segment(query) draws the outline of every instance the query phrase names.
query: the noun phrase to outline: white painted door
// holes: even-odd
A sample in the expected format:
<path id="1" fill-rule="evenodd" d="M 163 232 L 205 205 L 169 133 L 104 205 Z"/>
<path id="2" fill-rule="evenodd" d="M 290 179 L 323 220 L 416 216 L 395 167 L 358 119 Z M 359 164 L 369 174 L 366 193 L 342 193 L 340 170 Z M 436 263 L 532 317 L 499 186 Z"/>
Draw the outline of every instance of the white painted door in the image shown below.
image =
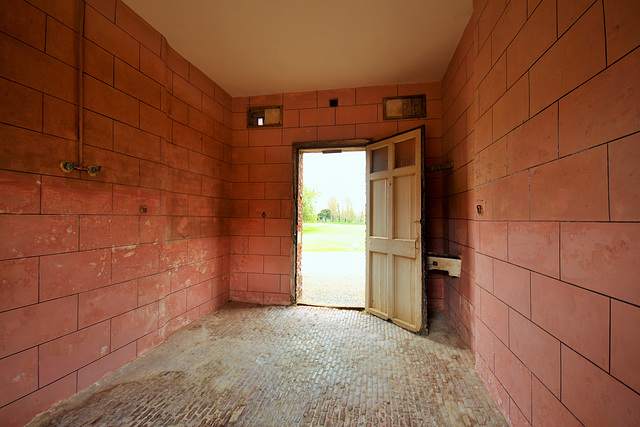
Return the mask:
<path id="1" fill-rule="evenodd" d="M 367 228 L 366 311 L 385 319 L 390 319 L 399 326 L 412 331 L 417 331 L 421 328 L 422 317 L 421 214 L 421 165 L 423 128 L 419 128 L 370 144 L 367 148 Z"/>

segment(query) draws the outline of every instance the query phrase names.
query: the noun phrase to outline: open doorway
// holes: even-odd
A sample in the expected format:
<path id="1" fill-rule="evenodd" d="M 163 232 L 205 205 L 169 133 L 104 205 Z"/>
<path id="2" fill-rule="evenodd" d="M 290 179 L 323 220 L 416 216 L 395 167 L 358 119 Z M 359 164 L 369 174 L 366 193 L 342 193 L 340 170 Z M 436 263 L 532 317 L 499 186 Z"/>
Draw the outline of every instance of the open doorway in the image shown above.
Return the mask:
<path id="1" fill-rule="evenodd" d="M 303 304 L 337 307 L 365 308 L 366 222 L 366 152 L 360 149 L 350 151 L 334 150 L 322 152 L 310 150 L 301 152 L 298 179 L 298 243 L 297 294 L 297 302 Z"/>

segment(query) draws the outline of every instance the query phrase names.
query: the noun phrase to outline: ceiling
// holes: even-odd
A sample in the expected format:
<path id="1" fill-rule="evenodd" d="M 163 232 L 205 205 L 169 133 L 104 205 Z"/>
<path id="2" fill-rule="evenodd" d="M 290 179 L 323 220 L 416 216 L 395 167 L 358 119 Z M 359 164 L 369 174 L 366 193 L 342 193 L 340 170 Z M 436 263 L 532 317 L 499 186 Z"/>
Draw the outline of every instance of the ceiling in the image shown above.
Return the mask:
<path id="1" fill-rule="evenodd" d="M 242 96 L 441 80 L 472 12 L 472 0 L 165 0 L 123 0 L 136 12 L 165 36 L 171 46 L 233 96 Z"/>

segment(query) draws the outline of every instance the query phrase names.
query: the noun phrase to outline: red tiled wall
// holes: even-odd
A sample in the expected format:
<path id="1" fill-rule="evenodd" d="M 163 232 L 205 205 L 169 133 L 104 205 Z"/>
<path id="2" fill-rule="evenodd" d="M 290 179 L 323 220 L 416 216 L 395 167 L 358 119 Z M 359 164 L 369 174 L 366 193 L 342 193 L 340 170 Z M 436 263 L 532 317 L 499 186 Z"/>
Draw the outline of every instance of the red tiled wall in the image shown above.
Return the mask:
<path id="1" fill-rule="evenodd" d="M 634 0 L 571 1 L 567 0 L 474 0 L 474 13 L 443 80 L 443 158 L 455 161 L 454 171 L 446 177 L 447 250 L 463 256 L 463 276 L 459 279 L 446 278 L 445 308 L 461 333 L 475 347 L 476 367 L 504 414 L 515 425 L 635 425 L 640 418 L 640 347 L 640 288 L 638 284 L 640 249 L 640 175 L 637 164 L 640 157 L 640 48 L 640 3 Z M 476 205 L 482 205 L 483 214 L 477 214 Z"/>
<path id="2" fill-rule="evenodd" d="M 64 174 L 59 168 L 60 161 L 77 161 L 78 47 L 78 1 L 8 0 L 0 2 L 0 232 L 0 424 L 21 425 L 59 400 L 81 390 L 162 341 L 174 331 L 228 300 L 229 243 L 225 226 L 231 192 L 231 97 L 173 50 L 161 36 L 119 0 L 87 1 L 85 26 L 84 151 L 85 164 L 103 167 L 95 178 L 79 172 Z M 147 205 L 147 214 L 140 213 L 140 205 Z"/>
<path id="3" fill-rule="evenodd" d="M 441 159 L 441 131 L 440 84 L 437 82 L 328 90 L 238 98 L 233 98 L 233 153 L 232 157 L 233 195 L 230 224 L 231 246 L 231 271 L 230 286 L 232 299 L 267 304 L 288 304 L 290 300 L 291 249 L 293 169 L 292 144 L 298 142 L 361 138 L 380 139 L 422 125 L 426 125 L 426 165 L 439 164 Z M 386 121 L 382 120 L 382 97 L 425 94 L 427 99 L 427 118 L 422 120 L 408 120 Z M 429 250 L 437 250 L 443 247 L 442 218 L 442 176 L 433 173 L 428 176 L 427 191 L 429 214 L 433 219 L 429 232 Z M 248 107 L 283 105 L 283 128 L 246 128 L 246 112 Z M 430 308 L 443 309 L 443 275 L 430 272 L 428 284 Z M 329 107 L 329 99 L 339 99 L 339 107 Z"/>

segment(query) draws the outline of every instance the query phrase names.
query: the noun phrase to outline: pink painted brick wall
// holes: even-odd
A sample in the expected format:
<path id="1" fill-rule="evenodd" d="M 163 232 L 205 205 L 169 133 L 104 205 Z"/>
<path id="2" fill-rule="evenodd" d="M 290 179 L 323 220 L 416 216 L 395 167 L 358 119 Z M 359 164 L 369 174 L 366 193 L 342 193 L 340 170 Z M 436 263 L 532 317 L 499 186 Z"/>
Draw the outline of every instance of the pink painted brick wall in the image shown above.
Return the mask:
<path id="1" fill-rule="evenodd" d="M 0 419 L 19 426 L 57 401 L 79 391 L 162 341 L 171 333 L 230 299 L 280 305 L 290 302 L 292 142 L 366 137 L 378 139 L 424 124 L 427 132 L 426 165 L 454 161 L 454 170 L 427 174 L 429 250 L 462 255 L 462 276 L 456 279 L 430 272 L 427 288 L 429 308 L 445 309 L 464 338 L 475 349 L 477 370 L 504 414 L 516 425 L 632 424 L 640 418 L 637 343 L 640 337 L 637 276 L 639 203 L 637 159 L 640 109 L 637 76 L 640 71 L 640 9 L 634 0 L 600 0 L 593 2 L 558 0 L 474 0 L 474 13 L 442 81 L 233 98 L 168 45 L 163 37 L 119 0 L 87 1 L 85 35 L 85 163 L 104 166 L 98 177 L 62 173 L 57 164 L 77 157 L 77 1 L 10 0 L 0 6 L 0 172 L 0 338 Z M 381 97 L 426 93 L 427 120 L 382 121 Z M 275 129 L 245 129 L 247 106 L 284 105 L 284 127 Z M 339 98 L 339 108 L 328 107 L 331 98 Z"/>
<path id="2" fill-rule="evenodd" d="M 461 291 L 463 279 L 445 278 L 445 309 L 462 335 L 475 349 L 477 369 L 503 413 L 513 425 L 634 425 L 640 418 L 639 360 L 635 343 L 640 339 L 638 265 L 640 247 L 638 201 L 640 106 L 639 88 L 640 58 L 639 3 L 631 0 L 570 1 L 566 0 L 475 0 L 473 15 L 442 81 L 443 159 L 454 161 L 454 171 L 443 179 L 455 182 L 446 186 L 446 245 L 450 253 L 463 254 L 463 271 L 470 275 L 476 291 L 468 295 Z M 466 168 L 469 178 L 462 184 L 459 177 Z M 475 205 L 482 205 L 483 214 L 476 213 Z"/>
<path id="3" fill-rule="evenodd" d="M 57 401 L 79 391 L 164 340 L 172 332 L 229 300 L 229 240 L 226 235 L 231 193 L 231 96 L 174 51 L 162 36 L 119 0 L 87 1 L 85 28 L 85 101 L 84 122 L 85 164 L 102 165 L 102 171 L 94 178 L 78 172 L 63 175 L 58 166 L 62 160 L 77 161 L 77 131 L 78 1 L 36 1 L 12 0 L 0 4 L 0 85 L 3 96 L 0 108 L 0 282 L 0 415 L 2 425 L 22 425 Z M 147 205 L 147 214 L 140 213 L 140 205 Z"/>

